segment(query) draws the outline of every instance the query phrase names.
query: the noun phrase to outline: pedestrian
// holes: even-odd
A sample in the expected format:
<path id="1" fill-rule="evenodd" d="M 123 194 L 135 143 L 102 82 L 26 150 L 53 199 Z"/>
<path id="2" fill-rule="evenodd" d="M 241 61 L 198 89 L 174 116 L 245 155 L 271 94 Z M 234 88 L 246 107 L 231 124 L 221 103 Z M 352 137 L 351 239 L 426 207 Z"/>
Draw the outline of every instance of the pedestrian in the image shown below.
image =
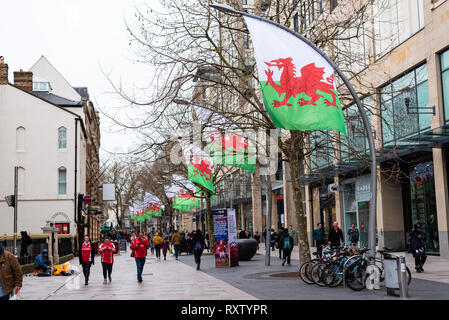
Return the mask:
<path id="1" fill-rule="evenodd" d="M 85 285 L 89 285 L 88 284 L 90 273 L 90 269 L 93 264 L 94 266 L 95 253 L 94 244 L 90 241 L 89 236 L 85 235 L 84 240 L 84 242 L 80 248 L 79 257 L 80 264 L 82 265 L 84 278 L 85 278 Z"/>
<path id="2" fill-rule="evenodd" d="M 282 265 L 283 267 L 286 261 L 288 265 L 290 265 L 291 259 L 291 253 L 293 249 L 294 244 L 294 240 L 290 235 L 288 229 L 283 229 L 283 234 L 280 240 L 280 247 L 282 248 L 283 254 L 283 260 Z"/>
<path id="3" fill-rule="evenodd" d="M 20 264 L 17 258 L 10 252 L 4 249 L 4 245 L 0 243 L 0 300 L 9 300 L 12 294 L 16 295 L 20 293 L 19 292 L 22 286 L 23 275 Z"/>
<path id="4" fill-rule="evenodd" d="M 154 248 L 156 252 L 156 257 L 159 261 L 160 260 L 161 254 L 161 249 L 163 241 L 162 237 L 158 234 L 160 233 L 156 233 L 156 234 L 153 239 Z"/>
<path id="5" fill-rule="evenodd" d="M 422 224 L 418 221 L 414 226 L 414 228 L 409 235 L 410 247 L 412 254 L 415 259 L 415 266 L 416 272 L 420 273 L 424 272 L 423 266 L 427 258 L 425 250 L 425 242 L 426 238 L 422 230 Z"/>
<path id="6" fill-rule="evenodd" d="M 239 233 L 239 239 L 246 239 L 247 237 L 247 235 L 245 229 L 242 229 Z"/>
<path id="7" fill-rule="evenodd" d="M 260 235 L 258 231 L 257 231 L 254 236 L 254 238 L 257 242 L 258 243 L 258 247 L 257 247 L 259 250 L 260 239 Z"/>
<path id="8" fill-rule="evenodd" d="M 168 236 L 165 236 L 161 246 L 162 247 L 162 251 L 164 258 L 165 261 L 166 259 L 166 255 L 170 245 L 169 246 Z"/>
<path id="9" fill-rule="evenodd" d="M 175 229 L 174 233 L 171 238 L 171 242 L 173 246 L 176 260 L 178 260 L 179 247 L 181 244 L 181 235 Z"/>
<path id="10" fill-rule="evenodd" d="M 318 223 L 317 225 L 317 229 L 314 230 L 312 234 L 313 241 L 314 239 L 316 244 L 318 257 L 321 258 L 322 256 L 322 251 L 323 247 L 325 244 L 325 235 L 322 223 Z"/>
<path id="11" fill-rule="evenodd" d="M 152 232 L 150 232 L 147 237 L 148 237 L 149 242 L 150 246 L 150 250 L 152 255 L 154 254 L 154 241 L 153 243 L 154 233 Z"/>
<path id="12" fill-rule="evenodd" d="M 106 237 L 103 243 L 99 246 L 99 251 L 101 255 L 101 261 L 103 270 L 104 284 L 108 283 L 107 282 L 107 278 L 108 278 L 110 283 L 112 280 L 111 276 L 114 259 L 113 261 L 113 254 L 117 252 L 117 249 L 115 245 L 111 242 L 109 237 Z"/>
<path id="13" fill-rule="evenodd" d="M 328 240 L 328 242 L 332 249 L 336 249 L 342 247 L 344 244 L 344 239 L 342 230 L 338 227 L 338 223 L 339 222 L 335 221 L 329 233 Z"/>
<path id="14" fill-rule="evenodd" d="M 200 230 L 197 230 L 195 234 L 192 239 L 193 247 L 195 262 L 197 266 L 197 270 L 199 271 L 200 270 L 201 258 L 203 251 L 206 246 L 204 238 Z"/>
<path id="15" fill-rule="evenodd" d="M 279 259 L 282 259 L 282 250 L 283 250 L 281 245 L 281 241 L 284 235 L 284 227 L 281 227 L 277 234 L 276 235 L 276 244 L 277 242 L 276 248 L 278 248 L 279 254 Z"/>
<path id="16" fill-rule="evenodd" d="M 355 227 L 355 224 L 352 224 L 351 227 L 348 232 L 348 238 L 350 245 L 355 246 L 357 246 L 359 239 L 359 232 L 358 228 Z"/>
<path id="17" fill-rule="evenodd" d="M 140 232 L 138 237 L 133 240 L 130 246 L 131 250 L 133 250 L 133 252 L 132 256 L 134 256 L 136 262 L 137 270 L 137 279 L 140 284 L 143 281 L 142 276 L 142 274 L 145 262 L 146 261 L 147 251 L 150 246 L 148 239 L 145 238 L 143 233 L 141 232 Z"/>

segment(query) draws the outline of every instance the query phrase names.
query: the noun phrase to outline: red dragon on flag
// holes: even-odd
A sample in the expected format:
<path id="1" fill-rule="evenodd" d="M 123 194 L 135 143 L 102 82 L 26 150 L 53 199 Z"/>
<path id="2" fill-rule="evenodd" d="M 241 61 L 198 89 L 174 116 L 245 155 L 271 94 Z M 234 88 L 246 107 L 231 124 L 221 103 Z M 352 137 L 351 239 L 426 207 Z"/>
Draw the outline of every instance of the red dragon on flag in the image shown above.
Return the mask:
<path id="1" fill-rule="evenodd" d="M 206 180 L 211 181 L 212 179 L 213 174 L 211 168 L 210 170 L 211 164 L 208 160 L 204 159 L 199 163 L 197 163 L 191 162 L 195 169 L 192 171 L 198 174 L 199 172 L 201 177 L 205 177 Z"/>
<path id="2" fill-rule="evenodd" d="M 334 89 L 333 83 L 334 77 L 333 73 L 324 83 L 323 75 L 325 74 L 324 67 L 316 67 L 315 63 L 308 64 L 301 68 L 301 76 L 296 77 L 296 70 L 292 57 L 282 58 L 264 63 L 270 67 L 276 67 L 280 70 L 283 69 L 280 79 L 280 84 L 275 83 L 273 79 L 273 71 L 270 69 L 264 71 L 268 78 L 265 86 L 271 85 L 277 92 L 280 98 L 284 92 L 285 96 L 283 101 L 273 101 L 273 106 L 276 108 L 282 106 L 293 106 L 287 102 L 292 96 L 294 97 L 300 93 L 304 93 L 312 99 L 307 101 L 301 98 L 298 102 L 299 106 L 310 105 L 316 105 L 316 102 L 321 98 L 323 98 L 327 106 L 335 106 L 338 110 L 336 95 L 332 89 Z M 333 98 L 332 102 L 326 99 L 324 96 L 317 92 L 318 90 L 330 94 Z"/>
<path id="3" fill-rule="evenodd" d="M 237 153 L 240 153 L 245 152 L 249 153 L 249 143 L 247 138 L 242 138 L 241 136 L 234 134 L 229 134 L 227 135 L 223 134 L 217 139 L 213 136 L 210 137 L 211 142 L 216 144 L 222 148 L 222 152 L 225 152 L 227 150 L 236 150 L 233 152 Z"/>

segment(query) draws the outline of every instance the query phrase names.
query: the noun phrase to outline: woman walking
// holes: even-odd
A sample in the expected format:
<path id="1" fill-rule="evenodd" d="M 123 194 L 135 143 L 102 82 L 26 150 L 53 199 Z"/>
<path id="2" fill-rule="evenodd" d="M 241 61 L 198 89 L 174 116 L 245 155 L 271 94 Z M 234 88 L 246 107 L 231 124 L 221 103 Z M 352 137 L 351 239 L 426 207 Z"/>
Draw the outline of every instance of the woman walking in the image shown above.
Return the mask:
<path id="1" fill-rule="evenodd" d="M 166 259 L 166 255 L 170 245 L 168 239 L 168 238 L 169 237 L 165 236 L 163 241 L 162 244 L 162 251 L 164 258 L 165 261 Z"/>
<path id="2" fill-rule="evenodd" d="M 107 283 L 107 279 L 108 277 L 110 283 L 112 281 L 111 277 L 113 262 L 113 254 L 117 252 L 117 248 L 115 247 L 114 243 L 111 242 L 109 237 L 106 237 L 104 241 L 100 246 L 99 251 L 101 254 L 101 260 L 103 269 L 104 283 L 105 284 Z"/>
<path id="3" fill-rule="evenodd" d="M 192 239 L 193 248 L 195 261 L 197 266 L 197 270 L 199 271 L 200 270 L 201 258 L 203 251 L 206 247 L 205 241 L 203 236 L 201 230 L 197 230 L 195 234 Z"/>
<path id="4" fill-rule="evenodd" d="M 83 269 L 83 273 L 85 278 L 85 285 L 88 285 L 89 278 L 91 265 L 94 265 L 95 251 L 93 244 L 87 235 L 85 235 L 84 240 L 84 242 L 81 247 L 79 253 L 79 259 Z"/>
<path id="5" fill-rule="evenodd" d="M 163 240 L 160 236 L 159 233 L 156 233 L 155 237 L 153 238 L 154 248 L 156 252 L 156 257 L 159 261 L 160 260 L 161 252 L 161 247 Z"/>

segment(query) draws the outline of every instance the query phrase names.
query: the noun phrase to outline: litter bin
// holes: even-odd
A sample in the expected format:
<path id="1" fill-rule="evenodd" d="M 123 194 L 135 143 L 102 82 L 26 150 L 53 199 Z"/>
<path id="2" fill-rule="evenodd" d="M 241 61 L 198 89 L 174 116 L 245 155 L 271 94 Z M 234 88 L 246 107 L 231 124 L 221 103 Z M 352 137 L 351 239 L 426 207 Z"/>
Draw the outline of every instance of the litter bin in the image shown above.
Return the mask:
<path id="1" fill-rule="evenodd" d="M 384 270 L 383 272 L 385 281 L 385 285 L 387 289 L 387 295 L 399 296 L 402 298 L 408 298 L 407 274 L 406 270 L 405 257 L 390 255 L 392 254 L 384 254 L 384 258 L 383 262 Z M 396 290 L 399 290 L 399 294 L 396 293 Z"/>

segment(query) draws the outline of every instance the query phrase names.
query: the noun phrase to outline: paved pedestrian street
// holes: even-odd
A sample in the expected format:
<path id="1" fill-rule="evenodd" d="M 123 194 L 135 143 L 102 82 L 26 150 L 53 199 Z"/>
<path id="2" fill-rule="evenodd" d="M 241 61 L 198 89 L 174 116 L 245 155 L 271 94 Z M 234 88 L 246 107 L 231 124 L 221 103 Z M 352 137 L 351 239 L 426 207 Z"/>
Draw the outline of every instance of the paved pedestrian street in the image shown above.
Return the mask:
<path id="1" fill-rule="evenodd" d="M 82 271 L 76 275 L 69 277 L 38 277 L 32 276 L 24 277 L 23 288 L 21 292 L 23 299 L 28 300 L 92 300 L 96 299 L 103 300 L 124 300 L 143 299 L 172 300 L 229 300 L 233 299 L 248 300 L 256 298 L 220 280 L 205 273 L 196 271 L 194 268 L 176 260 L 172 257 L 167 257 L 167 261 L 155 259 L 155 255 L 148 255 L 144 268 L 142 283 L 138 283 L 136 277 L 136 265 L 134 259 L 127 253 L 115 256 L 111 283 L 103 284 L 102 268 L 99 256 L 96 257 L 96 261 L 91 270 L 89 285 L 85 286 Z M 73 266 L 80 268 L 77 257 L 71 261 Z"/>
<path id="2" fill-rule="evenodd" d="M 89 285 L 85 286 L 82 271 L 70 277 L 45 277 L 25 276 L 21 293 L 24 300 L 135 300 L 138 296 L 138 300 L 252 300 L 256 299 L 275 300 L 398 300 L 398 297 L 387 296 L 385 287 L 380 290 L 370 291 L 365 289 L 358 292 L 342 287 L 330 288 L 304 284 L 298 277 L 280 277 L 275 275 L 297 272 L 299 262 L 293 258 L 297 255 L 296 249 L 293 253 L 291 266 L 282 266 L 276 250 L 271 252 L 271 266 L 265 266 L 265 256 L 261 246 L 256 256 L 249 261 L 241 261 L 238 267 L 228 268 L 215 268 L 214 256 L 205 252 L 202 258 L 201 271 L 196 271 L 194 256 L 182 254 L 177 262 L 173 256 L 167 256 L 167 261 L 155 259 L 155 254 L 148 254 L 143 274 L 144 281 L 139 284 L 136 278 L 136 265 L 134 259 L 129 256 L 129 251 L 115 256 L 111 283 L 103 284 L 102 268 L 99 256 L 96 257 L 96 263 L 91 269 Z M 444 259 L 437 257 L 429 257 L 426 273 L 418 274 L 413 269 L 413 260 L 408 257 L 407 263 L 412 272 L 412 282 L 409 288 L 409 299 L 429 299 L 434 300 L 449 299 L 448 262 Z M 75 269 L 79 268 L 78 258 L 74 258 L 71 262 Z"/>

